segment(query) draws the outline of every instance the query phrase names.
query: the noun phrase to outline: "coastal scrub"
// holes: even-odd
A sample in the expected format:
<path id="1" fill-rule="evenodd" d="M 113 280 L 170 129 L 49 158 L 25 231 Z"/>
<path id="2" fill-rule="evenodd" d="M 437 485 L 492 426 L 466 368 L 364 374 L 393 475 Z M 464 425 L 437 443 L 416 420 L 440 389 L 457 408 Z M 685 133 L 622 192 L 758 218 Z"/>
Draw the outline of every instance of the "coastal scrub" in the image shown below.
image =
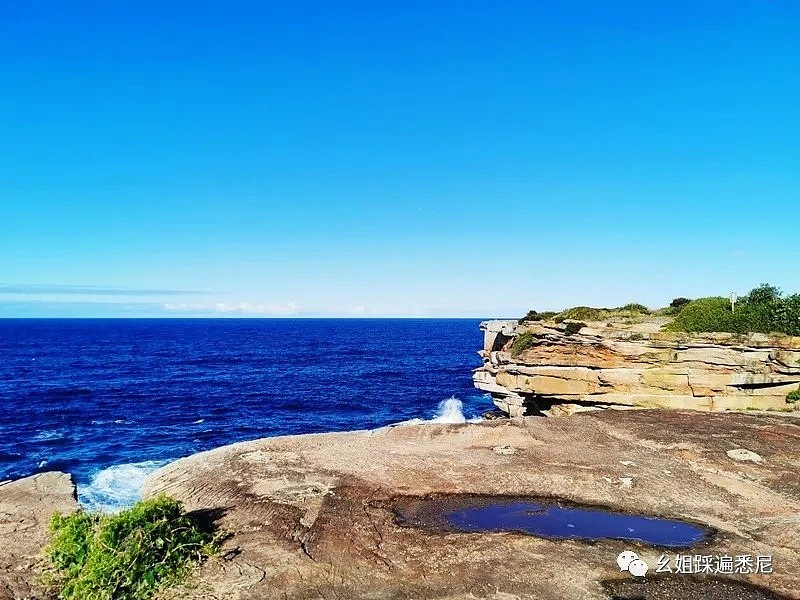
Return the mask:
<path id="1" fill-rule="evenodd" d="M 800 336 L 800 294 L 795 294 L 784 297 L 777 287 L 765 283 L 752 290 L 732 306 L 730 299 L 722 297 L 711 297 L 697 299 L 683 305 L 673 322 L 664 328 L 669 331 L 696 332 L 763 333 L 779 333 Z"/>
<path id="2" fill-rule="evenodd" d="M 532 332 L 523 332 L 514 339 L 511 349 L 511 353 L 513 356 L 517 356 L 532 346 L 535 341 L 535 337 Z"/>
<path id="3" fill-rule="evenodd" d="M 214 536 L 202 528 L 183 508 L 181 503 L 165 496 L 160 496 L 150 500 L 143 501 L 116 515 L 100 515 L 80 511 L 70 515 L 55 514 L 49 524 L 53 539 L 44 552 L 52 565 L 47 575 L 47 583 L 58 589 L 59 597 L 64 600 L 147 600 L 160 588 L 180 583 L 192 567 L 212 554 L 216 548 Z"/>

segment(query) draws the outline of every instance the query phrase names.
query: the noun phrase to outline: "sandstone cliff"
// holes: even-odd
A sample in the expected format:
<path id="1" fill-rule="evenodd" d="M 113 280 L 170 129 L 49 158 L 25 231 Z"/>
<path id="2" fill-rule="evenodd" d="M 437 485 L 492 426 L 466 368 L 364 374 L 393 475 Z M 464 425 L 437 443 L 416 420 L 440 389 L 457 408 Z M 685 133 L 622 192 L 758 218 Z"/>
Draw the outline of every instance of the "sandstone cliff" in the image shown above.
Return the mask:
<path id="1" fill-rule="evenodd" d="M 758 334 L 742 335 L 721 333 L 699 334 L 669 333 L 660 331 L 665 319 L 654 318 L 640 323 L 591 322 L 570 336 L 565 323 L 543 322 L 519 324 L 515 321 L 492 321 L 481 323 L 484 333 L 483 366 L 474 373 L 475 387 L 490 393 L 498 407 L 511 416 L 541 413 L 553 415 L 597 408 L 675 408 L 714 411 L 737 409 L 792 410 L 796 406 L 787 402 L 787 394 L 800 388 L 800 337 Z M 526 349 L 513 352 L 514 340 L 525 334 Z"/>

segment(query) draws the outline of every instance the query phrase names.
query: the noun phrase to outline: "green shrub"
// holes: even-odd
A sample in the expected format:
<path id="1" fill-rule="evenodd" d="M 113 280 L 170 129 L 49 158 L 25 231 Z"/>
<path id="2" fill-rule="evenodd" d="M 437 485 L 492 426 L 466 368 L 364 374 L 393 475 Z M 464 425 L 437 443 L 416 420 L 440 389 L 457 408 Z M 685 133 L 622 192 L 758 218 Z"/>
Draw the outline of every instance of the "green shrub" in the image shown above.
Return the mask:
<path id="1" fill-rule="evenodd" d="M 511 353 L 513 356 L 517 356 L 532 346 L 536 339 L 532 332 L 523 332 L 515 338 L 512 344 Z"/>
<path id="2" fill-rule="evenodd" d="M 647 307 L 639 303 L 631 303 L 614 310 L 622 312 L 628 312 L 642 314 L 650 314 L 651 310 Z"/>
<path id="3" fill-rule="evenodd" d="M 784 298 L 775 306 L 774 311 L 775 326 L 776 330 L 785 332 L 794 335 L 800 335 L 800 294 L 794 294 Z"/>
<path id="4" fill-rule="evenodd" d="M 92 514 L 81 511 L 65 516 L 56 513 L 49 524 L 53 538 L 45 553 L 53 567 L 48 581 L 59 589 L 59 597 L 63 600 L 143 600 L 149 598 L 160 588 L 182 582 L 192 565 L 215 552 L 215 541 L 213 535 L 199 526 L 196 521 L 186 514 L 178 501 L 162 496 L 141 502 L 129 509 L 112 516 Z"/>
<path id="5" fill-rule="evenodd" d="M 692 301 L 687 298 L 683 297 L 679 297 L 672 300 L 669 307 L 675 309 L 679 309 Z"/>
<path id="6" fill-rule="evenodd" d="M 675 319 L 664 328 L 671 331 L 700 332 L 727 331 L 732 327 L 732 316 L 729 299 L 721 297 L 702 298 L 692 301 L 683 307 Z"/>
<path id="7" fill-rule="evenodd" d="M 749 303 L 762 305 L 774 303 L 780 300 L 781 293 L 780 289 L 775 286 L 764 283 L 753 289 L 742 299 L 744 303 Z"/>
<path id="8" fill-rule="evenodd" d="M 603 319 L 608 313 L 609 309 L 599 308 L 594 308 L 586 306 L 577 306 L 565 310 L 558 314 L 562 322 L 565 320 L 585 320 L 594 321 Z"/>
<path id="9" fill-rule="evenodd" d="M 565 330 L 565 334 L 569 336 L 579 332 L 583 327 L 586 327 L 586 324 L 582 322 L 576 322 L 572 321 L 567 323 L 566 322 Z"/>
<path id="10" fill-rule="evenodd" d="M 766 283 L 754 289 L 740 300 L 732 311 L 729 299 L 720 297 L 702 298 L 690 302 L 683 307 L 672 322 L 666 326 L 665 330 L 692 332 L 724 332 L 745 334 L 754 332 L 767 333 L 783 333 L 791 335 L 800 335 L 800 295 L 796 294 L 782 298 L 779 289 Z"/>
<path id="11" fill-rule="evenodd" d="M 555 315 L 553 319 L 556 323 L 560 323 L 566 320 L 587 321 L 596 321 L 621 318 L 634 318 L 646 315 L 651 314 L 650 309 L 643 305 L 638 303 L 630 303 L 624 306 L 613 308 L 597 308 L 586 306 L 578 306 L 567 309 Z"/>
<path id="12" fill-rule="evenodd" d="M 548 311 L 538 312 L 534 310 L 530 310 L 529 312 L 518 321 L 519 323 L 530 322 L 536 322 L 550 319 L 558 313 Z"/>
<path id="13" fill-rule="evenodd" d="M 787 394 L 786 400 L 787 404 L 794 404 L 800 402 L 800 390 L 796 390 Z"/>

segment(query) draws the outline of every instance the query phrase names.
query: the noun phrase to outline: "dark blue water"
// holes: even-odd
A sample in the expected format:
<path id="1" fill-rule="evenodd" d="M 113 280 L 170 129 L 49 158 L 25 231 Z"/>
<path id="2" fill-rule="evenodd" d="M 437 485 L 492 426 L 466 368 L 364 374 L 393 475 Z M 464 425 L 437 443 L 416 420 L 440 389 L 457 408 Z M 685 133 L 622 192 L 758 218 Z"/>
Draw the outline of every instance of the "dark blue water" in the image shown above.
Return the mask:
<path id="1" fill-rule="evenodd" d="M 237 441 L 275 435 L 372 428 L 413 418 L 430 419 L 441 402 L 452 396 L 462 400 L 467 417 L 492 407 L 488 399 L 472 388 L 470 371 L 480 363 L 476 353 L 483 341 L 475 320 L 0 320 L 0 481 L 51 469 L 74 473 L 83 502 L 97 506 L 111 507 L 132 501 L 145 475 L 167 461 Z"/>
<path id="2" fill-rule="evenodd" d="M 675 548 L 688 547 L 706 539 L 709 533 L 702 528 L 681 521 L 618 513 L 597 509 L 590 509 L 524 501 L 511 501 L 462 507 L 444 513 L 444 520 L 453 530 L 467 532 L 506 531 L 521 532 L 556 539 L 582 539 L 591 540 L 612 539 L 638 541 L 659 546 Z"/>

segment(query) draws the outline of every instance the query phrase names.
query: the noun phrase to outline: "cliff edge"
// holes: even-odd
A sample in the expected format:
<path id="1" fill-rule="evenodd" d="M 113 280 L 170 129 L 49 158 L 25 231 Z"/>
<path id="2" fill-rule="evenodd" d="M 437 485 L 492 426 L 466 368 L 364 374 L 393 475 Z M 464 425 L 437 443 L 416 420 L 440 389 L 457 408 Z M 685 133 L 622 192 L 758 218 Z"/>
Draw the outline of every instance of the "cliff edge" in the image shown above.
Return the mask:
<path id="1" fill-rule="evenodd" d="M 742 410 L 793 411 L 798 406 L 786 397 L 800 388 L 800 338 L 785 335 L 710 333 L 696 334 L 665 332 L 660 329 L 669 319 L 653 318 L 635 323 L 604 321 L 586 323 L 564 322 L 546 322 L 488 321 L 480 324 L 484 333 L 483 366 L 475 371 L 473 378 L 476 387 L 491 394 L 497 407 L 512 417 L 530 414 L 555 415 L 602 408 L 667 408 L 709 411 Z"/>

